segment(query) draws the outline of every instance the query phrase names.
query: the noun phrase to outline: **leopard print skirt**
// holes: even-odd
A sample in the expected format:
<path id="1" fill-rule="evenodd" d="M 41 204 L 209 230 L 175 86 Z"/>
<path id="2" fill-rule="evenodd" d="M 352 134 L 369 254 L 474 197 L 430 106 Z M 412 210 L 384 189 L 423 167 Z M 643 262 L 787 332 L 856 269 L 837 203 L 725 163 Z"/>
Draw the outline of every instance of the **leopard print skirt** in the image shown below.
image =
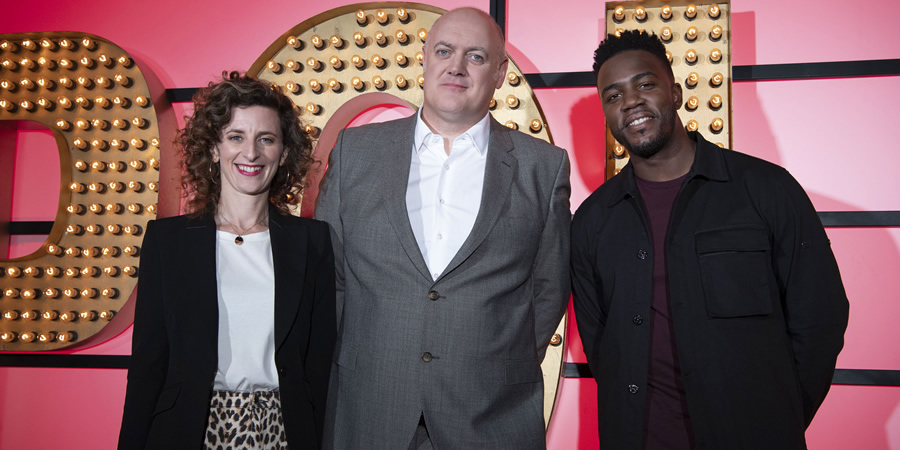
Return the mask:
<path id="1" fill-rule="evenodd" d="M 278 391 L 246 392 L 214 391 L 211 399 L 209 417 L 203 449 L 215 450 L 236 449 L 286 450 L 288 447 L 281 409 L 281 404 Z"/>

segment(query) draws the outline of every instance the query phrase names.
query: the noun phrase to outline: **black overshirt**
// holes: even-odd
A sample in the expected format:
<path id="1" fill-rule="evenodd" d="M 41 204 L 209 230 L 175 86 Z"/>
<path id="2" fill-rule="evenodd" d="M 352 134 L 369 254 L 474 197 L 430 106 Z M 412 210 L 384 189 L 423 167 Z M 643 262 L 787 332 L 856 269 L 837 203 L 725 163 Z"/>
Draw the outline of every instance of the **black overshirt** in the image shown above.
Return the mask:
<path id="1" fill-rule="evenodd" d="M 829 389 L 848 318 L 848 302 L 828 239 L 809 197 L 787 171 L 771 163 L 713 145 L 696 132 L 689 135 L 697 144 L 695 159 L 675 203 L 666 239 L 666 258 L 675 340 L 696 444 L 698 449 L 805 449 L 804 432 Z M 649 323 L 636 318 L 650 316 L 653 264 L 651 233 L 631 164 L 589 196 L 576 213 L 572 225 L 572 283 L 576 317 L 586 356 L 598 385 L 599 430 L 601 448 L 641 450 L 650 339 Z"/>

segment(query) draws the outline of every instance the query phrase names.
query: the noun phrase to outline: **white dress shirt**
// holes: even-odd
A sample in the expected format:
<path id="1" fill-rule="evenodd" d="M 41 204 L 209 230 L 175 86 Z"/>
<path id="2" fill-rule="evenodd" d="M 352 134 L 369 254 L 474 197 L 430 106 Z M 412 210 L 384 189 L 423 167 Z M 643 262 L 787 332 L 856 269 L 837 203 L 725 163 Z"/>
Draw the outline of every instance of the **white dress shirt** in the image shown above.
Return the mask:
<path id="1" fill-rule="evenodd" d="M 422 119 L 420 108 L 415 132 L 406 197 L 408 217 L 418 245 L 433 278 L 437 279 L 464 243 L 471 231 L 480 208 L 490 128 L 489 114 L 465 132 L 453 140 L 449 156 L 445 151 L 443 138 L 433 132 Z"/>
<path id="2" fill-rule="evenodd" d="M 218 366 L 214 381 L 214 389 L 241 392 L 267 391 L 278 389 L 278 377 L 274 357 L 274 271 L 270 235 L 268 231 L 241 236 L 244 241 L 239 247 L 234 240 L 237 235 L 219 230 L 217 236 L 216 266 L 218 297 Z"/>

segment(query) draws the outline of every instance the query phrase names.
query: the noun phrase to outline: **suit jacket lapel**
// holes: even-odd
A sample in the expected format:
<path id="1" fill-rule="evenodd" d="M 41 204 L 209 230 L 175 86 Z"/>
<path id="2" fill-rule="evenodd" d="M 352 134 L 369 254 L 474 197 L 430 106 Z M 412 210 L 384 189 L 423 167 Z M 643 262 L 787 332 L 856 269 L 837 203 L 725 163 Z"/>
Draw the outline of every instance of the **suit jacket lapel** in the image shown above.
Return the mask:
<path id="1" fill-rule="evenodd" d="M 273 261 L 275 284 L 275 303 L 274 332 L 275 348 L 277 352 L 285 340 L 298 312 L 304 285 L 307 261 L 307 230 L 305 226 L 288 226 L 275 208 L 270 205 L 269 214 L 269 227 Z"/>
<path id="2" fill-rule="evenodd" d="M 481 202 L 477 216 L 471 232 L 457 253 L 442 274 L 441 278 L 452 271 L 470 256 L 484 240 L 495 224 L 508 198 L 512 181 L 517 168 L 517 161 L 511 152 L 515 149 L 509 134 L 510 130 L 492 118 L 490 122 L 491 126 Z"/>
<path id="3" fill-rule="evenodd" d="M 388 147 L 384 149 L 385 157 L 380 159 L 385 165 L 382 172 L 386 183 L 385 196 L 385 205 L 387 205 L 387 215 L 404 250 L 417 270 L 428 280 L 433 280 L 419 248 L 412 230 L 406 205 L 406 197 L 414 138 L 417 114 L 410 117 L 396 122 L 396 133 L 392 133 L 393 141 L 388 143 Z"/>

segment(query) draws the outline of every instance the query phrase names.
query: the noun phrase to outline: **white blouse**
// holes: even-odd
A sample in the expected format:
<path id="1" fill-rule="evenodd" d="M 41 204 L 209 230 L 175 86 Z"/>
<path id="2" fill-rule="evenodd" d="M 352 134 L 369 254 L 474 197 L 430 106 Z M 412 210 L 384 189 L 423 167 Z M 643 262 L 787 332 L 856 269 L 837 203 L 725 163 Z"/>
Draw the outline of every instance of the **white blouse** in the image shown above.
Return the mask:
<path id="1" fill-rule="evenodd" d="M 278 389 L 278 379 L 274 356 L 274 271 L 270 236 L 268 231 L 243 236 L 243 245 L 235 245 L 236 234 L 217 230 L 216 263 L 218 298 L 218 365 L 213 389 L 242 392 L 266 391 Z"/>

